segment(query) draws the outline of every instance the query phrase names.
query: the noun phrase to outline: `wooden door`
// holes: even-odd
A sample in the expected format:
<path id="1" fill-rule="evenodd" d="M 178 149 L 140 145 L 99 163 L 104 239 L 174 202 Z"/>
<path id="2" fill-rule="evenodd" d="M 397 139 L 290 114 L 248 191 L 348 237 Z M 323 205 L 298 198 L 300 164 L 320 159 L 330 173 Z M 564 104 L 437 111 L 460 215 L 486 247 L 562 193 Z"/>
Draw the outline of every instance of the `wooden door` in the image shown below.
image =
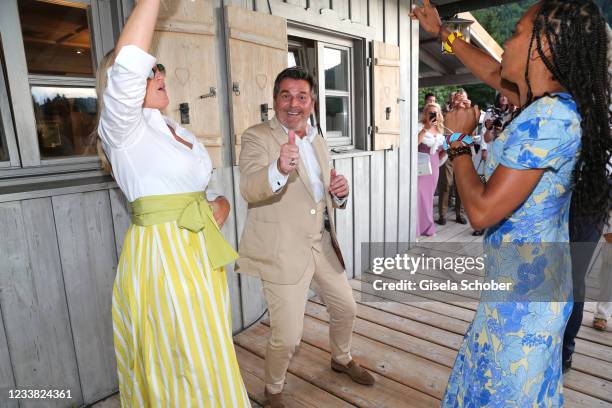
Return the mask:
<path id="1" fill-rule="evenodd" d="M 206 146 L 215 167 L 222 166 L 222 141 L 220 129 L 218 101 L 216 94 L 218 87 L 216 50 L 215 45 L 215 30 L 212 0 L 165 0 L 161 5 L 152 48 L 152 52 L 166 68 L 166 85 L 170 102 L 164 114 L 172 118 L 189 130 Z M 182 103 L 187 103 L 189 108 L 189 124 L 181 123 L 181 113 L 179 109 Z"/>
<path id="2" fill-rule="evenodd" d="M 237 164 L 242 133 L 248 128 L 262 121 L 262 104 L 267 104 L 267 114 L 269 118 L 273 117 L 273 86 L 276 75 L 288 66 L 288 51 L 287 24 L 284 18 L 251 11 L 236 6 L 226 6 L 225 13 L 227 46 L 229 91 L 232 122 L 232 132 L 236 148 L 234 154 L 234 163 Z"/>
<path id="3" fill-rule="evenodd" d="M 400 129 L 399 100 L 400 90 L 400 48 L 395 45 L 374 41 L 373 46 L 374 65 L 373 72 L 373 107 L 374 117 L 373 136 L 374 134 L 373 146 L 374 150 L 378 150 L 399 147 Z"/>

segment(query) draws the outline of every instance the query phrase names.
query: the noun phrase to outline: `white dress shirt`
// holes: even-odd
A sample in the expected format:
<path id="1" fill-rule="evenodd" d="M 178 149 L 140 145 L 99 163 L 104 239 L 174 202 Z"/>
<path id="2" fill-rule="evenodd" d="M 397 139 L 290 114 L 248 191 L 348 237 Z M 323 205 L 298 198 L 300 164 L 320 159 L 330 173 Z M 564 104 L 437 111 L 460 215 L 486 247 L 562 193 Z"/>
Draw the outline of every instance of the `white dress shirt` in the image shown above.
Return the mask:
<path id="1" fill-rule="evenodd" d="M 312 190 L 315 198 L 315 202 L 319 202 L 325 197 L 325 187 L 322 180 L 321 168 L 316 157 L 316 154 L 312 143 L 318 134 L 315 127 L 308 125 L 306 135 L 302 138 L 296 135 L 295 142 L 299 150 L 300 160 L 302 160 L 307 171 Z M 269 165 L 268 174 L 269 182 L 273 192 L 277 192 L 284 187 L 288 179 L 288 175 L 283 175 L 278 169 L 276 159 Z M 334 200 L 338 206 L 342 206 L 348 197 L 339 198 L 332 194 Z M 281 124 L 282 129 L 288 134 L 288 129 Z"/>
<path id="2" fill-rule="evenodd" d="M 212 172 L 212 163 L 206 150 L 193 134 L 162 114 L 158 109 L 143 108 L 148 75 L 156 61 L 154 57 L 134 45 L 127 45 L 122 48 L 116 58 L 114 65 L 108 70 L 107 87 L 103 95 L 104 106 L 100 114 L 100 121 L 98 131 L 105 151 L 111 164 L 116 182 L 130 202 L 144 196 L 206 191 Z M 192 144 L 192 149 L 175 139 L 168 126 L 173 128 L 177 136 Z M 207 197 L 210 201 L 218 195 L 207 190 Z"/>

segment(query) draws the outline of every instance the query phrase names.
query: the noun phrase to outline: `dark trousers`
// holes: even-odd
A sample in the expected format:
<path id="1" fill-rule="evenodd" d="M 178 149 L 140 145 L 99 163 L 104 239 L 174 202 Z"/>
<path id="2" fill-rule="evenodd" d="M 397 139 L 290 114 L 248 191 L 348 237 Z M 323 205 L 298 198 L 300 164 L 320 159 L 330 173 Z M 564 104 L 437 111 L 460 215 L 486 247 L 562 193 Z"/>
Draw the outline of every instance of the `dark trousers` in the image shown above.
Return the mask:
<path id="1" fill-rule="evenodd" d="M 438 200 L 439 219 L 443 219 L 446 218 L 448 207 L 449 196 L 454 190 L 455 194 L 455 209 L 456 217 L 459 218 L 462 212 L 462 204 L 456 186 L 454 179 L 454 173 L 452 164 L 450 160 L 447 160 L 440 168 L 438 183 L 439 202 Z"/>
<path id="2" fill-rule="evenodd" d="M 564 362 L 570 359 L 575 349 L 575 339 L 580 328 L 583 317 L 584 302 L 585 294 L 585 280 L 590 262 L 598 242 L 601 237 L 603 225 L 600 223 L 582 219 L 576 215 L 576 209 L 572 200 L 569 222 L 570 236 L 574 301 L 573 309 L 565 329 L 562 356 Z"/>

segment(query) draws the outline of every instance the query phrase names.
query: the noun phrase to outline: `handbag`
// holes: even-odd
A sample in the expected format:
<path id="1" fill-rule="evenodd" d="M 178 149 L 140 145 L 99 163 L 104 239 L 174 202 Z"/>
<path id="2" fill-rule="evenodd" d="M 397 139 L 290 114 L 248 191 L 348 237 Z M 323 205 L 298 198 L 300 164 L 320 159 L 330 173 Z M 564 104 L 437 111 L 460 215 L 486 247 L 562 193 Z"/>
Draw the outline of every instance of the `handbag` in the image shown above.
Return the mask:
<path id="1" fill-rule="evenodd" d="M 418 152 L 418 161 L 417 172 L 418 176 L 423 176 L 430 175 L 432 174 L 432 170 L 430 156 L 428 153 L 420 152 Z"/>

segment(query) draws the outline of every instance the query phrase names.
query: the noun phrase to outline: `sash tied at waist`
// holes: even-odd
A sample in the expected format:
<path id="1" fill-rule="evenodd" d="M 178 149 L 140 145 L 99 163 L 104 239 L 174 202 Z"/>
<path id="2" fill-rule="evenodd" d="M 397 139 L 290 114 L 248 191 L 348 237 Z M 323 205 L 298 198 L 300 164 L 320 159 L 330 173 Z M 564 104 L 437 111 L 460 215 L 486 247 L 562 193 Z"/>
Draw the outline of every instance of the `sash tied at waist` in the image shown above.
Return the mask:
<path id="1" fill-rule="evenodd" d="M 183 228 L 195 233 L 202 231 L 205 239 L 207 254 L 212 267 L 216 269 L 236 260 L 239 256 L 234 249 L 224 238 L 214 218 L 211 207 L 202 192 L 190 193 L 146 196 L 139 198 L 130 203 L 132 224 L 143 226 L 147 226 L 169 222 L 176 221 L 179 228 Z"/>

